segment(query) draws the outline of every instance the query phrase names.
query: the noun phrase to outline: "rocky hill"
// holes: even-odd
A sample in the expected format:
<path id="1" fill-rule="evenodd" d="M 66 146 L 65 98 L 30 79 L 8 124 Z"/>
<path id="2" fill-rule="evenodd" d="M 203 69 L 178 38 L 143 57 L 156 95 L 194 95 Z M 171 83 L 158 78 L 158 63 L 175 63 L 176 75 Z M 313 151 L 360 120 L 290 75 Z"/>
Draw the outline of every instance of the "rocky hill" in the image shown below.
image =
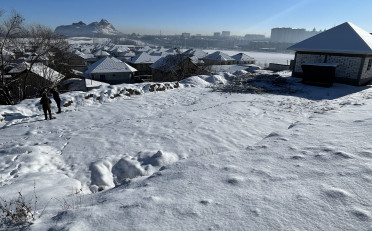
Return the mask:
<path id="1" fill-rule="evenodd" d="M 77 23 L 73 23 L 70 25 L 65 25 L 59 26 L 55 29 L 54 33 L 56 33 L 64 35 L 69 37 L 84 36 L 112 36 L 121 35 L 121 32 L 117 31 L 111 23 L 104 19 L 103 19 L 99 22 L 95 22 L 88 24 L 88 25 L 81 21 Z"/>

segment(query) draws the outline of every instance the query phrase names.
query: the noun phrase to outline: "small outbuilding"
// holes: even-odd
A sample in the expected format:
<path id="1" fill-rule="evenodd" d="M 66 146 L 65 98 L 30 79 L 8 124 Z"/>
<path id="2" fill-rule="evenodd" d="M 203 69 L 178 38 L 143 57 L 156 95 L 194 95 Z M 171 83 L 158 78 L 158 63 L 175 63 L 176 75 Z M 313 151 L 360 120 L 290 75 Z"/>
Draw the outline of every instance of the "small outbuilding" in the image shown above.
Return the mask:
<path id="1" fill-rule="evenodd" d="M 255 63 L 255 59 L 252 57 L 251 57 L 246 54 L 242 53 L 239 53 L 233 56 L 230 56 L 234 59 L 235 59 L 237 64 L 253 64 Z"/>
<path id="2" fill-rule="evenodd" d="M 206 65 L 229 65 L 236 64 L 236 60 L 230 56 L 220 51 L 217 51 L 204 57 L 202 59 Z"/>
<path id="3" fill-rule="evenodd" d="M 349 22 L 346 22 L 337 26 L 296 44 L 288 48 L 288 49 L 296 51 L 292 76 L 300 77 L 304 77 L 304 65 L 305 68 L 311 64 L 311 71 L 313 76 L 316 73 L 324 73 L 323 70 L 315 71 L 314 68 L 324 69 L 325 66 L 332 66 L 334 69 L 334 76 L 326 80 L 331 79 L 336 82 L 354 85 L 363 85 L 372 81 L 372 71 L 371 67 L 372 63 L 372 35 L 364 30 Z M 314 76 L 314 80 L 321 81 L 318 76 Z M 311 81 L 311 77 L 307 73 L 306 78 Z"/>

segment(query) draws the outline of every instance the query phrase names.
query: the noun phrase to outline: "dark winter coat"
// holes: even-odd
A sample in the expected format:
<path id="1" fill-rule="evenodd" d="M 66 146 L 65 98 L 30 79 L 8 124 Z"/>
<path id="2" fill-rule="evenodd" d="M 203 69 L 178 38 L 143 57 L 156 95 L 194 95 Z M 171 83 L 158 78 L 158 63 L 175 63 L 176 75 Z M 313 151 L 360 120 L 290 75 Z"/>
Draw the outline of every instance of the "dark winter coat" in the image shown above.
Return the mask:
<path id="1" fill-rule="evenodd" d="M 61 102 L 61 101 L 58 91 L 57 91 L 53 89 L 52 88 L 51 92 L 53 95 L 54 100 L 58 103 Z"/>
<path id="2" fill-rule="evenodd" d="M 49 108 L 49 111 L 51 107 L 50 104 L 52 103 L 48 96 L 45 94 L 41 97 L 40 104 L 42 105 L 43 109 L 44 110 L 48 110 Z"/>

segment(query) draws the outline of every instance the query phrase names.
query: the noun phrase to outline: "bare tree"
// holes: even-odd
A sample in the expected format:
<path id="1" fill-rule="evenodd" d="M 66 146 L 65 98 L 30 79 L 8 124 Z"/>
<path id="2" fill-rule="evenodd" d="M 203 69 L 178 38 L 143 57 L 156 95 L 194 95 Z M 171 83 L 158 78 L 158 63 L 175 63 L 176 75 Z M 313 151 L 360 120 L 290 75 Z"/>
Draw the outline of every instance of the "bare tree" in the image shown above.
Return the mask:
<path id="1" fill-rule="evenodd" d="M 46 67 L 50 67 L 59 72 L 68 73 L 69 71 L 66 64 L 67 53 L 69 49 L 69 45 L 64 36 L 55 34 L 51 29 L 42 25 L 38 25 L 24 26 L 24 19 L 21 15 L 14 11 L 9 16 L 0 22 L 0 104 L 15 104 L 18 100 L 28 98 L 26 88 L 40 89 L 46 85 L 33 82 L 33 86 L 29 86 L 30 82 L 28 79 L 32 72 L 35 64 L 43 63 Z M 13 50 L 24 50 L 27 46 L 33 53 L 33 55 L 29 57 L 25 66 L 26 70 L 14 75 L 10 78 L 7 78 L 10 64 L 14 61 Z M 56 86 L 61 79 L 59 78 L 53 78 L 51 85 Z M 4 12 L 0 9 L 0 18 L 3 18 Z"/>
<path id="2" fill-rule="evenodd" d="M 22 99 L 27 98 L 27 79 L 31 71 L 35 64 L 42 62 L 44 65 L 51 66 L 57 69 L 56 71 L 67 72 L 67 69 L 65 63 L 64 58 L 68 52 L 69 46 L 64 36 L 56 34 L 49 28 L 42 25 L 33 25 L 28 28 L 27 33 L 27 37 L 28 45 L 31 49 L 33 53 L 33 58 L 29 62 L 28 69 L 23 76 L 22 83 L 23 96 Z M 52 86 L 56 86 L 61 79 L 59 78 L 54 78 L 50 81 Z M 38 88 L 40 89 L 46 86 L 31 86 L 34 88 Z"/>
<path id="3" fill-rule="evenodd" d="M 14 11 L 13 11 L 10 16 L 3 21 L 0 25 L 0 37 L 1 35 L 0 42 L 0 93 L 1 101 L 6 104 L 14 104 L 14 102 L 9 86 L 11 83 L 11 81 L 7 81 L 5 77 L 6 75 L 6 69 L 8 65 L 12 61 L 12 57 L 10 49 L 15 47 L 20 44 L 16 41 L 23 36 L 23 24 L 24 20 L 22 16 Z M 0 9 L 0 18 L 4 16 L 4 12 Z"/>

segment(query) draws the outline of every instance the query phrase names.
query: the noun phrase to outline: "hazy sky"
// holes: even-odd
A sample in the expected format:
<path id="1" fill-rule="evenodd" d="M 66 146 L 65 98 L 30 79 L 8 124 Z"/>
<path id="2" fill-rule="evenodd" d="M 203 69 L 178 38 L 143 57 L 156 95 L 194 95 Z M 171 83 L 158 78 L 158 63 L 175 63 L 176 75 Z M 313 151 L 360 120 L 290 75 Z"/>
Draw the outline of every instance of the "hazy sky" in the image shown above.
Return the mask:
<path id="1" fill-rule="evenodd" d="M 60 25 L 69 25 L 74 22 L 82 21 L 86 24 L 104 19 L 108 20 L 117 29 L 125 33 L 156 34 L 179 34 L 183 32 L 196 33 L 211 35 L 215 32 L 226 30 L 231 31 L 231 35 L 263 34 L 269 37 L 271 28 L 278 27 L 304 28 L 308 30 L 315 28 L 319 30 L 327 29 L 347 21 L 353 23 L 367 31 L 372 32 L 372 0 L 254 0 L 129 0 L 38 0 L 0 0 L 0 8 L 8 12 L 14 9 L 23 15 L 27 23 L 39 23 L 54 28 Z"/>

